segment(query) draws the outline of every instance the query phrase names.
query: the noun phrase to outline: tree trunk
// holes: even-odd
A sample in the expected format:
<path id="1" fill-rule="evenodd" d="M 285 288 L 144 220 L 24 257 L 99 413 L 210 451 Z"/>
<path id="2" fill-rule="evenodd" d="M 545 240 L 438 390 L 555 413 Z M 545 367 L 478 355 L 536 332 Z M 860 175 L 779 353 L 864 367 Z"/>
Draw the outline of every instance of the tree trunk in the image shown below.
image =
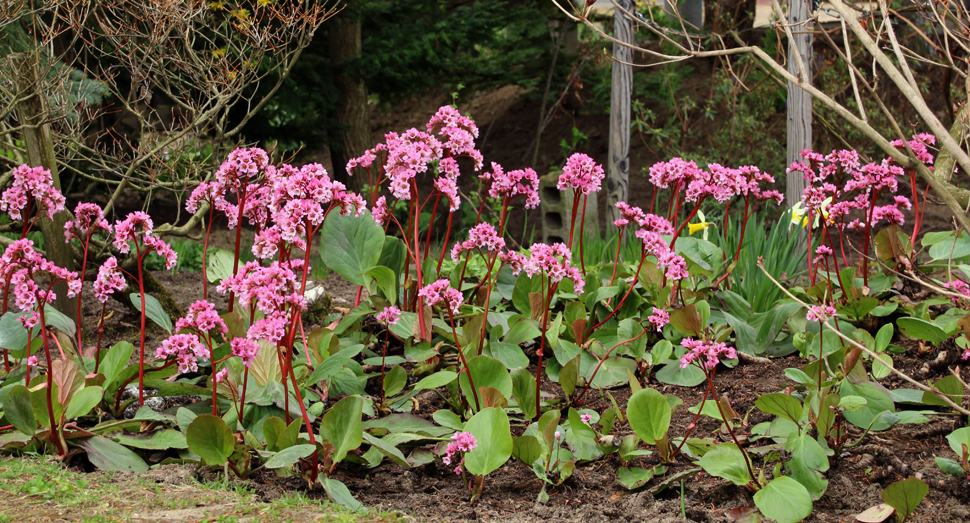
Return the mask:
<path id="1" fill-rule="evenodd" d="M 27 153 L 28 164 L 33 167 L 42 166 L 51 172 L 54 187 L 60 191 L 61 187 L 50 126 L 45 122 L 48 116 L 39 69 L 39 56 L 36 52 L 12 55 L 11 65 L 14 69 L 13 73 L 18 82 L 18 89 L 25 97 L 19 104 L 17 109 L 20 123 L 25 126 L 22 135 Z M 76 270 L 75 262 L 69 245 L 64 240 L 64 224 L 71 219 L 71 213 L 65 210 L 55 215 L 53 220 L 45 219 L 38 220 L 44 240 L 44 248 L 50 261 L 61 267 L 71 270 Z M 58 283 L 53 288 L 56 295 L 54 306 L 58 311 L 69 317 L 75 317 L 77 300 L 67 297 L 67 286 L 63 283 Z"/>
<path id="2" fill-rule="evenodd" d="M 337 107 L 335 117 L 338 127 L 335 138 L 330 140 L 330 147 L 335 177 L 340 180 L 345 180 L 350 190 L 359 191 L 366 180 L 358 176 L 348 177 L 346 171 L 346 165 L 348 161 L 361 155 L 372 146 L 371 139 L 366 87 L 356 68 L 357 62 L 361 55 L 361 23 L 353 14 L 342 13 L 329 21 L 329 37 L 330 57 L 338 72 L 335 80 L 341 99 Z"/>
<path id="3" fill-rule="evenodd" d="M 787 165 L 801 160 L 800 154 L 803 150 L 812 148 L 812 98 L 810 94 L 789 81 L 787 89 L 788 93 L 787 106 Z M 793 28 L 794 36 L 789 42 L 788 59 L 788 71 L 795 76 L 800 76 L 798 60 L 798 55 L 802 59 L 805 70 L 809 77 L 802 80 L 811 83 L 812 37 L 807 27 Z M 795 170 L 787 175 L 786 200 L 790 207 L 800 201 L 806 185 L 802 173 Z M 810 0 L 790 0 L 789 15 L 789 24 L 796 24 L 802 22 L 810 17 Z"/>
<path id="4" fill-rule="evenodd" d="M 607 189 L 607 205 L 611 223 L 619 218 L 619 212 L 615 206 L 616 202 L 629 200 L 629 157 L 632 81 L 632 69 L 633 51 L 628 47 L 614 43 L 613 54 L 615 60 L 612 66 L 612 86 L 610 116 L 610 132 Z M 633 29 L 634 21 L 617 9 L 615 13 L 614 37 L 622 42 L 634 43 Z M 632 0 L 617 0 L 618 5 L 627 10 L 634 9 Z"/>

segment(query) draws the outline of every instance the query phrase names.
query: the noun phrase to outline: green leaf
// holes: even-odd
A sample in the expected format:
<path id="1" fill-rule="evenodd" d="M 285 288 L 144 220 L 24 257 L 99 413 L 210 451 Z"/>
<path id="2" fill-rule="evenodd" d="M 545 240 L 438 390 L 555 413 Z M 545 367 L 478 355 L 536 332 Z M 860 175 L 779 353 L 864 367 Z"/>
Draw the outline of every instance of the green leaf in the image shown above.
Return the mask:
<path id="1" fill-rule="evenodd" d="M 917 478 L 913 477 L 889 485 L 881 494 L 882 499 L 888 504 L 895 508 L 900 521 L 904 521 L 914 512 L 916 507 L 925 497 L 928 493 L 929 488 L 924 482 Z"/>
<path id="2" fill-rule="evenodd" d="M 185 435 L 189 451 L 199 456 L 207 465 L 222 466 L 232 454 L 235 446 L 235 439 L 232 431 L 222 418 L 208 414 L 204 414 L 197 417 L 190 423 Z"/>
<path id="3" fill-rule="evenodd" d="M 655 474 L 655 468 L 646 469 L 635 467 L 622 467 L 617 470 L 617 480 L 625 489 L 634 490 L 644 486 L 652 479 Z"/>
<path id="4" fill-rule="evenodd" d="M 127 448 L 102 436 L 94 436 L 77 440 L 78 445 L 86 451 L 89 461 L 100 470 L 111 471 L 125 471 L 139 473 L 147 472 L 149 468 L 142 458 Z"/>
<path id="5" fill-rule="evenodd" d="M 755 503 L 764 516 L 775 520 L 779 523 L 796 523 L 811 515 L 813 508 L 812 500 L 808 492 L 803 485 L 790 477 L 782 476 L 774 479 L 763 488 L 753 495 Z"/>
<path id="6" fill-rule="evenodd" d="M 697 462 L 708 474 L 728 480 L 739 486 L 746 485 L 754 480 L 749 474 L 744 455 L 737 445 L 730 443 L 723 443 L 708 452 Z M 805 489 L 799 484 L 799 488 Z"/>
<path id="7" fill-rule="evenodd" d="M 465 465 L 468 471 L 476 475 L 485 476 L 502 466 L 512 456 L 513 443 L 511 435 L 509 421 L 504 411 L 498 408 L 492 407 L 483 409 L 472 417 L 465 425 L 464 429 L 476 437 L 478 446 L 473 450 L 465 455 Z"/>
<path id="8" fill-rule="evenodd" d="M 276 416 L 271 416 L 263 420 L 262 428 L 264 439 L 266 443 L 266 450 L 272 452 L 277 452 L 280 450 L 279 441 L 281 436 L 286 430 L 286 424 L 284 420 Z"/>
<path id="9" fill-rule="evenodd" d="M 535 379 L 527 369 L 523 368 L 517 368 L 512 371 L 511 376 L 513 384 L 513 394 L 523 415 L 530 421 L 536 417 L 536 395 Z M 562 374 L 560 374 L 560 380 L 562 380 Z M 526 464 L 531 466 L 531 462 Z"/>
<path id="10" fill-rule="evenodd" d="M 19 351 L 26 347 L 28 340 L 27 331 L 19 320 L 19 317 L 30 314 L 27 312 L 6 312 L 0 319 L 0 348 L 4 348 L 13 351 Z"/>
<path id="11" fill-rule="evenodd" d="M 892 323 L 888 323 L 879 329 L 875 338 L 875 346 L 874 350 L 877 352 L 885 351 L 888 347 L 892 339 L 894 332 L 894 328 Z"/>
<path id="12" fill-rule="evenodd" d="M 187 433 L 188 428 L 191 423 L 197 417 L 196 413 L 189 409 L 184 407 L 179 407 L 176 412 L 176 422 L 179 428 L 184 434 Z"/>
<path id="13" fill-rule="evenodd" d="M 957 376 L 947 376 L 932 385 L 950 399 L 958 404 L 962 403 L 962 398 L 964 394 L 964 388 Z M 922 400 L 926 405 L 949 406 L 938 394 L 930 392 L 923 392 Z"/>
<path id="14" fill-rule="evenodd" d="M 791 473 L 791 477 L 804 486 L 813 501 L 821 498 L 828 486 L 828 482 L 820 473 L 829 470 L 829 463 L 825 451 L 816 439 L 805 433 L 794 433 L 787 438 L 786 450 L 791 454 L 791 458 L 785 465 Z"/>
<path id="15" fill-rule="evenodd" d="M 33 412 L 30 396 L 30 392 L 25 385 L 14 385 L 4 399 L 3 407 L 3 411 L 5 415 L 10 422 L 19 431 L 30 436 L 34 434 L 37 428 L 37 422 Z"/>
<path id="16" fill-rule="evenodd" d="M 131 447 L 150 450 L 185 449 L 188 446 L 186 437 L 180 432 L 173 429 L 164 429 L 149 433 L 137 434 L 135 435 L 117 432 L 109 434 L 110 437 L 126 447 Z"/>
<path id="17" fill-rule="evenodd" d="M 566 395 L 571 397 L 577 385 L 579 379 L 579 375 L 582 357 L 581 355 L 577 355 L 564 365 L 560 371 L 559 376 L 559 383 Z"/>
<path id="18" fill-rule="evenodd" d="M 970 427 L 962 427 L 951 432 L 946 438 L 950 447 L 958 457 L 962 457 L 963 453 L 962 446 L 966 445 L 969 450 L 970 448 Z"/>
<path id="19" fill-rule="evenodd" d="M 105 377 L 105 387 L 110 389 L 112 384 L 128 363 L 134 350 L 134 346 L 130 343 L 125 341 L 120 341 L 110 348 L 104 356 L 99 366 L 99 370 Z"/>
<path id="20" fill-rule="evenodd" d="M 458 374 L 452 371 L 443 370 L 435 373 L 422 379 L 415 384 L 412 391 L 418 391 L 428 389 L 433 389 L 447 385 L 455 380 L 458 376 Z"/>
<path id="21" fill-rule="evenodd" d="M 280 451 L 265 461 L 265 467 L 271 469 L 276 469 L 290 466 L 296 463 L 301 459 L 312 455 L 316 450 L 316 445 L 302 444 L 288 447 Z"/>
<path id="22" fill-rule="evenodd" d="M 512 396 L 513 383 L 508 371 L 504 365 L 497 359 L 482 355 L 467 360 L 469 369 L 476 388 L 492 387 L 496 389 L 507 398 Z M 468 377 L 465 373 L 460 373 L 459 380 L 462 391 L 470 402 L 474 401 Z"/>
<path id="23" fill-rule="evenodd" d="M 961 479 L 965 478 L 967 474 L 963 469 L 961 464 L 951 459 L 938 457 L 935 457 L 935 461 L 943 472 L 945 473 Z"/>
<path id="24" fill-rule="evenodd" d="M 847 381 L 842 381 L 839 392 L 840 396 L 859 396 L 865 399 L 867 404 L 858 410 L 843 413 L 844 417 L 852 424 L 865 429 L 875 420 L 870 430 L 879 431 L 884 430 L 890 426 L 887 419 L 877 420 L 877 416 L 884 411 L 895 412 L 895 406 L 890 396 L 886 390 L 878 385 L 870 382 L 863 382 L 856 384 L 852 384 Z"/>
<path id="25" fill-rule="evenodd" d="M 171 320 L 159 301 L 154 297 L 145 293 L 145 316 L 171 334 L 173 329 Z M 129 297 L 135 309 L 141 312 L 141 299 L 139 293 L 131 293 Z"/>
<path id="26" fill-rule="evenodd" d="M 432 415 L 432 419 L 439 424 L 455 431 L 464 431 L 464 424 L 459 416 L 450 410 L 438 410 Z"/>
<path id="27" fill-rule="evenodd" d="M 364 440 L 380 453 L 389 458 L 397 464 L 406 468 L 411 466 L 401 451 L 391 442 L 384 439 L 373 436 L 365 432 L 363 435 Z M 402 435 L 393 433 L 385 437 L 391 439 L 400 437 Z"/>
<path id="28" fill-rule="evenodd" d="M 377 265 L 380 258 L 384 243 L 383 229 L 375 223 L 368 213 L 361 217 L 343 216 L 331 213 L 324 222 L 321 232 L 321 244 L 326 246 L 321 252 L 321 257 L 326 265 L 345 279 L 356 285 L 367 285 L 366 271 Z"/>
<path id="29" fill-rule="evenodd" d="M 206 275 L 209 282 L 218 282 L 233 276 L 234 252 L 223 249 L 210 248 L 207 254 L 207 268 Z"/>
<path id="30" fill-rule="evenodd" d="M 680 368 L 680 362 L 676 360 L 667 360 L 665 365 L 658 370 L 655 376 L 657 380 L 662 383 L 687 387 L 694 387 L 705 381 L 706 377 L 703 371 L 694 365 L 689 365 L 685 368 Z"/>
<path id="31" fill-rule="evenodd" d="M 362 504 L 353 497 L 346 485 L 338 480 L 323 475 L 319 475 L 319 480 L 331 501 L 348 509 L 354 511 L 359 511 L 364 508 Z"/>
<path id="32" fill-rule="evenodd" d="M 521 462 L 530 467 L 538 460 L 542 457 L 542 446 L 537 437 L 529 435 L 530 436 L 513 437 L 513 448 L 512 455 Z"/>
<path id="33" fill-rule="evenodd" d="M 659 392 L 653 389 L 643 389 L 630 397 L 626 413 L 632 429 L 644 442 L 653 445 L 659 440 L 665 437 L 669 428 L 672 413 L 666 398 Z"/>
<path id="34" fill-rule="evenodd" d="M 802 416 L 803 410 L 801 403 L 790 395 L 781 393 L 771 393 L 759 397 L 756 401 L 756 407 L 766 414 L 780 416 L 788 419 L 794 422 L 798 423 Z"/>
<path id="35" fill-rule="evenodd" d="M 75 394 L 65 411 L 65 420 L 73 420 L 86 415 L 101 401 L 104 392 L 101 387 L 85 387 Z"/>
<path id="36" fill-rule="evenodd" d="M 572 434 L 577 440 L 585 444 L 594 445 L 596 444 L 596 436 L 595 431 L 580 418 L 580 414 L 573 408 L 569 408 L 568 417 Z"/>
<path id="37" fill-rule="evenodd" d="M 336 447 L 332 459 L 335 463 L 342 461 L 350 450 L 358 449 L 363 441 L 361 420 L 363 407 L 363 400 L 357 396 L 348 396 L 338 402 L 323 416 L 320 428 L 320 438 Z"/>
<path id="38" fill-rule="evenodd" d="M 383 390 L 386 397 L 394 396 L 402 390 L 403 390 L 407 383 L 407 373 L 401 364 L 393 367 L 385 374 L 383 384 Z"/>
<path id="39" fill-rule="evenodd" d="M 918 318 L 908 317 L 896 319 L 896 323 L 902 333 L 908 337 L 911 338 L 937 344 L 941 343 L 950 337 L 944 330 L 935 324 Z"/>
<path id="40" fill-rule="evenodd" d="M 47 325 L 52 326 L 63 332 L 69 333 L 73 336 L 76 332 L 76 328 L 74 320 L 63 314 L 51 305 L 45 305 L 44 313 Z"/>
<path id="41" fill-rule="evenodd" d="M 886 353 L 880 353 L 873 359 L 872 366 L 872 374 L 875 379 L 881 379 L 891 375 L 891 369 L 894 368 L 893 360 L 891 355 Z"/>
<path id="42" fill-rule="evenodd" d="M 376 266 L 364 271 L 364 274 L 373 278 L 379 289 L 388 302 L 393 305 L 397 303 L 397 280 L 396 275 L 392 270 L 387 267 L 381 266 Z"/>

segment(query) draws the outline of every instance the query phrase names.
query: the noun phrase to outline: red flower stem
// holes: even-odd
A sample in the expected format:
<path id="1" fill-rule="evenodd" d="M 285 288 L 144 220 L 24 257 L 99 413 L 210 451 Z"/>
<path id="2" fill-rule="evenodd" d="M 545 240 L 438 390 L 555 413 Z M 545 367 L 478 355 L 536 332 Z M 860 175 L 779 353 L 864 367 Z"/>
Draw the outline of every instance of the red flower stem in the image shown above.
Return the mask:
<path id="1" fill-rule="evenodd" d="M 599 361 L 597 365 L 582 391 L 576 398 L 575 400 L 577 404 L 581 402 L 593 382 L 598 371 L 602 365 L 613 351 L 620 346 L 635 341 L 649 332 L 645 329 L 643 333 L 634 337 L 617 343 L 607 351 Z"/>
<path id="2" fill-rule="evenodd" d="M 424 259 L 427 259 L 430 252 L 430 245 L 434 222 L 435 220 L 437 211 L 440 203 L 441 196 L 440 194 L 436 196 L 434 205 L 433 205 L 426 235 Z"/>
<path id="3" fill-rule="evenodd" d="M 871 233 L 871 225 L 874 213 L 875 204 L 882 190 L 877 190 L 874 194 L 870 203 L 866 225 L 862 256 L 862 267 L 861 271 L 863 274 L 864 286 L 868 286 L 868 255 Z"/>
<path id="4" fill-rule="evenodd" d="M 617 241 L 617 246 L 613 266 L 611 277 L 608 286 L 612 286 L 615 280 L 617 269 L 619 263 L 624 230 L 625 230 L 625 226 L 620 226 L 619 229 Z"/>
<path id="5" fill-rule="evenodd" d="M 89 244 L 94 227 L 92 226 L 87 233 L 84 245 L 83 252 L 82 265 L 80 275 L 81 283 L 82 281 L 81 291 L 78 292 L 76 313 L 77 317 L 76 325 L 77 343 L 77 349 L 80 355 L 82 351 L 82 301 L 83 283 L 86 270 L 86 265 L 88 260 Z M 83 362 L 83 356 L 81 361 Z"/>
<path id="6" fill-rule="evenodd" d="M 543 305 L 543 311 L 541 327 L 541 334 L 540 347 L 537 352 L 538 358 L 536 378 L 536 414 L 538 417 L 541 413 L 541 383 L 542 367 L 546 337 L 546 333 L 549 309 L 549 305 L 551 298 L 555 291 L 556 285 L 550 284 L 550 290 L 546 293 Z M 546 281 L 545 275 L 543 275 L 542 286 L 544 289 Z"/>
<path id="7" fill-rule="evenodd" d="M 99 319 L 97 340 L 95 356 L 95 367 L 94 372 L 98 373 L 99 369 L 100 359 L 100 353 L 102 336 L 104 329 L 103 329 L 105 310 L 106 312 L 106 303 L 103 303 L 101 314 Z"/>
<path id="8" fill-rule="evenodd" d="M 583 199 L 583 208 L 582 215 L 579 226 L 580 228 L 579 232 L 580 262 L 583 275 L 585 276 L 586 272 L 584 260 L 584 231 L 585 219 L 587 207 L 587 202 L 588 196 L 584 194 Z"/>
<path id="9" fill-rule="evenodd" d="M 450 324 L 452 328 L 453 335 L 455 342 L 455 347 L 457 348 L 460 360 L 465 369 L 466 374 L 468 378 L 470 388 L 471 388 L 477 411 L 481 411 L 481 408 L 478 395 L 477 390 L 474 384 L 470 369 L 464 355 L 463 349 L 460 344 L 456 331 L 453 312 L 448 308 Z"/>
<path id="10" fill-rule="evenodd" d="M 46 322 L 45 313 L 43 304 L 38 307 L 40 316 L 40 322 L 42 326 L 41 333 L 43 344 L 48 366 L 47 375 L 46 400 L 50 425 L 50 430 L 49 437 L 51 442 L 57 450 L 60 457 L 66 457 L 68 452 L 65 444 L 62 443 L 57 427 L 59 422 L 55 418 L 53 407 L 53 400 L 52 391 L 54 383 L 53 380 L 53 373 L 52 360 L 47 333 L 45 328 Z"/>
<path id="11" fill-rule="evenodd" d="M 219 416 L 217 402 L 217 386 L 216 377 L 217 373 L 216 368 L 216 364 L 211 336 L 211 334 L 206 335 L 210 359 L 212 379 L 212 416 Z M 242 416 L 241 411 L 238 416 Z"/>
<path id="12" fill-rule="evenodd" d="M 452 230 L 453 221 L 454 217 L 454 213 L 449 213 L 446 232 L 444 240 L 441 247 L 441 250 L 436 270 L 440 273 L 443 262 Z"/>
<path id="13" fill-rule="evenodd" d="M 415 251 L 413 260 L 414 259 L 417 282 L 417 289 L 423 285 L 422 262 L 420 248 L 419 221 L 419 210 L 416 206 L 412 205 L 414 207 L 413 224 L 413 230 L 414 234 L 413 238 Z M 425 340 L 429 338 L 425 321 L 424 300 L 421 296 L 417 296 L 417 304 L 416 302 L 419 326 L 419 340 Z M 412 202 L 418 198 L 418 194 L 416 182 L 413 179 L 411 183 L 412 197 Z"/>
<path id="14" fill-rule="evenodd" d="M 688 427 L 687 433 L 683 437 L 681 442 L 675 450 L 671 454 L 668 459 L 673 459 L 679 452 L 685 443 L 695 427 L 703 409 L 703 407 L 713 389 L 712 383 L 708 380 L 708 386 L 705 390 L 705 392 L 694 419 Z"/>
<path id="15" fill-rule="evenodd" d="M 572 249 L 575 229 L 576 223 L 576 219 L 579 207 L 580 199 L 574 190 L 573 199 L 573 203 L 571 215 L 570 230 L 568 246 L 571 251 Z"/>
<path id="16" fill-rule="evenodd" d="M 678 238 L 691 219 L 694 217 L 699 210 L 702 203 L 705 197 L 701 197 L 697 202 L 691 212 L 680 225 L 676 230 L 671 241 L 670 245 L 670 249 L 673 250 L 676 242 Z"/>
<path id="17" fill-rule="evenodd" d="M 812 258 L 813 253 L 812 250 L 812 231 L 813 211 L 810 207 L 808 210 L 808 228 L 807 239 L 808 243 L 807 248 L 808 265 L 810 281 L 813 287 L 816 282 L 816 271 L 813 265 Z"/>
<path id="18" fill-rule="evenodd" d="M 244 185 L 241 181 L 237 187 L 238 203 L 237 201 L 238 209 L 236 227 L 234 255 L 233 270 L 234 277 L 238 272 L 241 244 L 241 236 L 242 222 L 246 197 Z M 233 312 L 234 298 L 234 294 L 231 290 L 228 297 L 228 312 Z"/>
<path id="19" fill-rule="evenodd" d="M 203 300 L 207 300 L 208 293 L 207 266 L 207 253 L 213 219 L 214 217 L 213 207 L 210 203 L 209 221 L 207 226 L 202 255 L 202 267 L 201 267 L 203 286 Z M 232 300 L 230 300 L 231 305 Z"/>
<path id="20" fill-rule="evenodd" d="M 144 366 L 145 352 L 146 330 L 146 309 L 145 291 L 143 273 L 143 263 L 144 259 L 136 239 L 135 243 L 138 272 L 138 278 L 140 301 L 141 305 L 140 312 L 140 339 L 139 362 L 139 372 L 138 376 L 139 382 L 139 407 L 144 406 Z M 145 255 L 149 254 L 146 251 Z"/>

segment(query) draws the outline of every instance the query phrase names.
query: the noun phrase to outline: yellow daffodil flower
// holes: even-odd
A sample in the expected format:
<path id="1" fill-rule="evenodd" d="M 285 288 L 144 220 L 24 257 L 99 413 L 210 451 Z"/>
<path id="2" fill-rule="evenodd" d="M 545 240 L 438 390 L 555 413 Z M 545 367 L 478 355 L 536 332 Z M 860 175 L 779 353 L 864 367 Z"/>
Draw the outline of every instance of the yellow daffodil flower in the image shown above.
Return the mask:
<path id="1" fill-rule="evenodd" d="M 708 240 L 708 228 L 715 225 L 713 222 L 707 222 L 705 216 L 702 211 L 698 211 L 697 215 L 700 222 L 694 223 L 688 223 L 688 229 L 689 235 L 693 235 L 695 233 L 699 231 L 704 231 L 702 236 L 704 240 Z"/>
<path id="2" fill-rule="evenodd" d="M 809 221 L 806 210 L 802 207 L 800 202 L 796 202 L 791 209 L 791 221 L 789 225 L 789 231 L 792 225 L 796 225 L 800 223 L 802 228 L 804 228 L 808 225 Z M 820 217 L 829 220 L 829 214 L 827 208 L 832 201 L 831 197 L 824 199 L 819 208 L 819 212 L 814 213 L 814 218 L 812 221 L 812 229 L 819 227 Z"/>

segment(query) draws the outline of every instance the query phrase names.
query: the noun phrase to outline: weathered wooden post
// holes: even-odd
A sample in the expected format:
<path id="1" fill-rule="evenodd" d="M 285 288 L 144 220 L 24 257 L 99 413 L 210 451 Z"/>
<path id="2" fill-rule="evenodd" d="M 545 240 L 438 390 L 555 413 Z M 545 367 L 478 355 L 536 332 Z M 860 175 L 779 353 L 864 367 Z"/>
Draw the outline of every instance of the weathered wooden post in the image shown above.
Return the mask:
<path id="1" fill-rule="evenodd" d="M 629 197 L 629 157 L 632 79 L 632 71 L 633 53 L 631 48 L 614 42 L 613 53 L 610 122 L 609 156 L 607 170 L 607 204 L 609 208 L 610 223 L 620 217 L 614 204 L 619 201 L 627 201 Z M 614 37 L 618 40 L 632 45 L 634 41 L 634 21 L 622 11 L 635 9 L 632 0 L 613 0 L 620 9 L 614 9 Z"/>
<path id="2" fill-rule="evenodd" d="M 22 135 L 27 153 L 27 162 L 31 167 L 41 166 L 51 171 L 54 187 L 61 189 L 50 126 L 46 122 L 47 115 L 46 102 L 43 93 L 38 61 L 40 57 L 35 53 L 21 53 L 10 56 L 14 75 L 18 82 L 18 89 L 24 96 L 16 109 L 21 123 L 24 127 Z M 50 261 L 69 270 L 76 270 L 70 246 L 64 241 L 64 225 L 71 217 L 69 212 L 63 211 L 55 215 L 53 220 L 44 219 L 38 220 L 44 240 L 44 249 Z M 67 287 L 62 282 L 53 287 L 56 294 L 55 308 L 69 317 L 74 317 L 76 301 L 67 297 Z"/>
<path id="3" fill-rule="evenodd" d="M 790 81 L 787 86 L 787 165 L 800 160 L 800 154 L 804 149 L 812 148 L 812 98 L 810 94 Z M 793 38 L 789 41 L 788 58 L 788 71 L 805 82 L 811 83 L 812 51 L 812 36 L 806 27 L 792 28 Z M 787 174 L 786 183 L 786 200 L 789 207 L 800 201 L 806 185 L 801 171 Z M 811 0 L 790 0 L 788 21 L 792 25 L 803 22 L 811 17 Z M 798 60 L 799 55 L 803 61 L 806 78 L 801 78 Z"/>

